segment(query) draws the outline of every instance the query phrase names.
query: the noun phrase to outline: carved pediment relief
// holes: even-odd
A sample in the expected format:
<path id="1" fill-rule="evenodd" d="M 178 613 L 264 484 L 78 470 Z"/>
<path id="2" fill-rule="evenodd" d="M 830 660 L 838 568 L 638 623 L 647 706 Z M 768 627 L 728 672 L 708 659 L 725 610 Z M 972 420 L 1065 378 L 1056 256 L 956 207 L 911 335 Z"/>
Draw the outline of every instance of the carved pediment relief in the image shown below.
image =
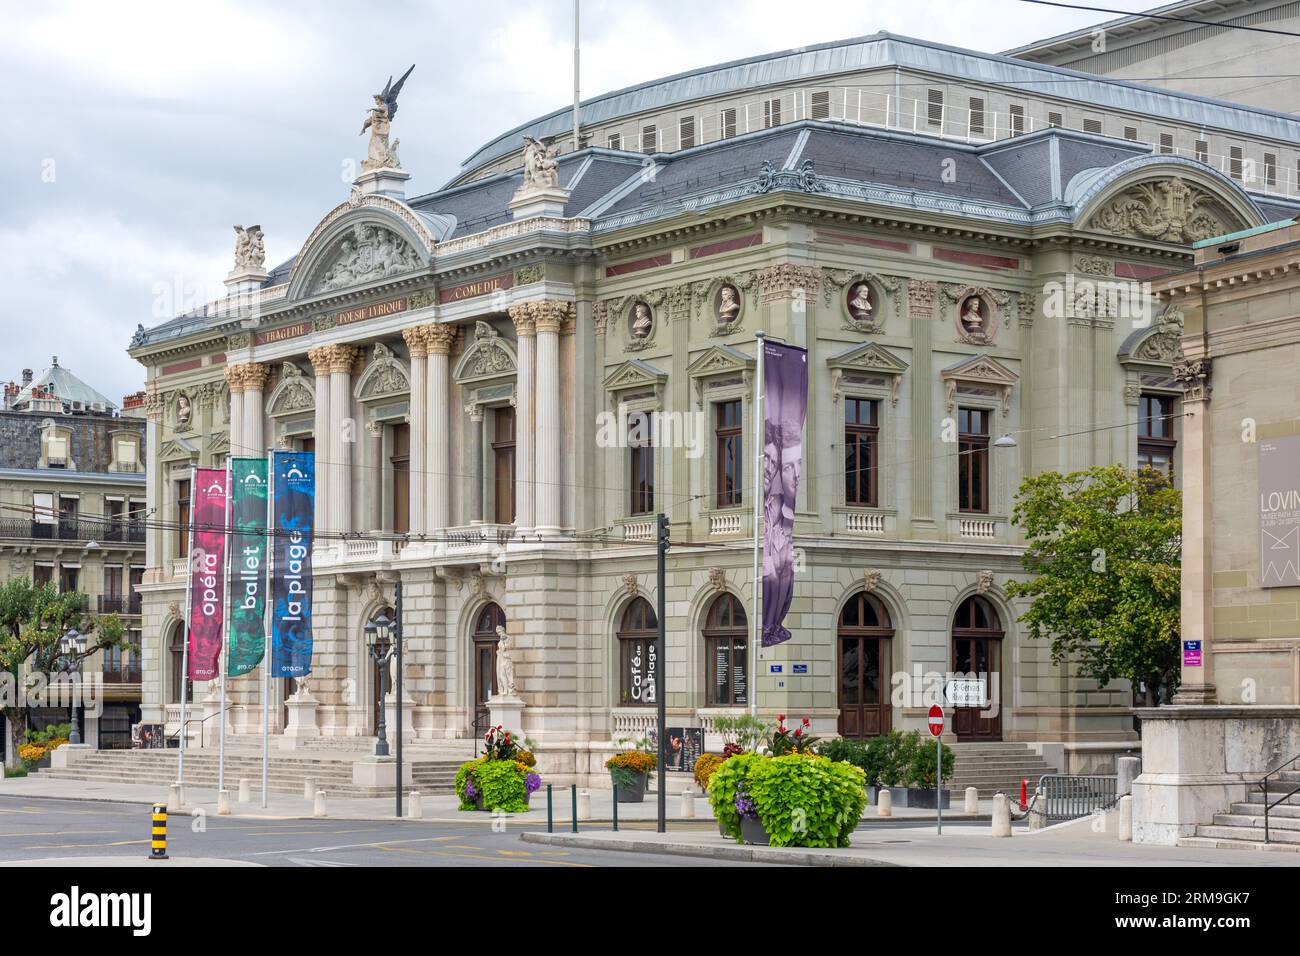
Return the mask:
<path id="1" fill-rule="evenodd" d="M 408 367 L 383 342 L 377 342 L 373 348 L 371 361 L 359 379 L 354 390 L 355 397 L 361 401 L 384 399 L 407 394 L 410 388 Z"/>
<path id="2" fill-rule="evenodd" d="M 1175 308 L 1168 308 L 1149 329 L 1135 331 L 1121 346 L 1118 355 L 1121 364 L 1154 365 L 1172 366 L 1183 358 L 1181 343 L 1184 321 L 1182 310 Z"/>
<path id="3" fill-rule="evenodd" d="M 230 454 L 231 448 L 230 440 L 228 432 L 223 432 L 213 438 L 209 446 L 209 453 L 214 456 Z"/>
<path id="4" fill-rule="evenodd" d="M 1011 391 L 1018 382 L 1019 376 L 997 360 L 985 355 L 976 355 L 960 361 L 942 371 L 942 377 L 945 383 L 945 402 L 947 411 L 951 414 L 956 410 L 956 396 L 959 386 L 964 386 L 992 390 L 1001 394 L 1001 412 L 1004 416 L 1009 413 Z"/>
<path id="5" fill-rule="evenodd" d="M 754 358 L 731 346 L 720 344 L 711 347 L 702 353 L 687 366 L 687 373 L 693 383 L 696 395 L 697 406 L 703 407 L 704 381 L 713 377 L 739 373 L 747 387 L 757 363 Z"/>
<path id="6" fill-rule="evenodd" d="M 360 222 L 344 233 L 331 257 L 326 259 L 317 274 L 317 278 L 311 289 L 312 293 L 328 292 L 376 281 L 394 275 L 418 269 L 422 265 L 419 253 L 401 236 L 391 229 L 372 222 Z"/>
<path id="7" fill-rule="evenodd" d="M 831 372 L 832 402 L 838 402 L 841 383 L 846 373 L 861 372 L 887 377 L 891 384 L 891 404 L 896 407 L 902 375 L 909 368 L 908 364 L 877 343 L 869 342 L 845 350 L 827 359 L 827 364 Z"/>
<path id="8" fill-rule="evenodd" d="M 160 462 L 197 460 L 198 450 L 196 445 L 189 441 L 177 438 L 163 443 L 159 450 L 157 457 Z"/>
<path id="9" fill-rule="evenodd" d="M 517 356 L 509 342 L 502 338 L 495 328 L 487 322 L 481 320 L 476 323 L 473 340 L 453 369 L 453 379 L 460 384 L 474 383 L 497 378 L 514 377 L 517 372 Z"/>
<path id="10" fill-rule="evenodd" d="M 301 370 L 295 363 L 285 361 L 281 367 L 280 380 L 267 400 L 267 414 L 275 417 L 313 410 L 315 403 L 313 380 L 303 374 Z"/>
<path id="11" fill-rule="evenodd" d="M 1230 232 L 1245 225 L 1227 211 L 1211 193 L 1189 183 L 1180 177 L 1173 177 L 1134 185 L 1108 201 L 1090 217 L 1083 228 L 1124 237 L 1150 239 L 1172 243 L 1185 244 Z"/>
<path id="12" fill-rule="evenodd" d="M 617 394 L 637 389 L 653 389 L 657 400 L 662 401 L 663 389 L 669 379 L 667 373 L 644 361 L 635 359 L 625 362 L 616 368 L 604 379 L 603 386 L 608 392 Z"/>

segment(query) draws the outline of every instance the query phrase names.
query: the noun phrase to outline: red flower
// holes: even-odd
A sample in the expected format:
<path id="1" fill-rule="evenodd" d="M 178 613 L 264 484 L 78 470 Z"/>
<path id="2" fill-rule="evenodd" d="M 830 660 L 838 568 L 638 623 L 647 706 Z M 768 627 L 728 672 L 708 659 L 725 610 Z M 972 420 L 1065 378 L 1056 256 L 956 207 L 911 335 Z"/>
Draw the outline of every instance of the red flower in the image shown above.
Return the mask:
<path id="1" fill-rule="evenodd" d="M 794 733 L 795 738 L 801 737 L 802 733 L 802 729 L 801 728 L 797 728 Z"/>
<path id="2" fill-rule="evenodd" d="M 803 718 L 802 721 L 803 726 L 806 727 L 810 726 L 810 722 L 808 718 Z"/>
<path id="3" fill-rule="evenodd" d="M 783 722 L 786 718 L 787 717 L 783 714 L 779 714 L 781 715 L 778 715 L 778 721 Z"/>

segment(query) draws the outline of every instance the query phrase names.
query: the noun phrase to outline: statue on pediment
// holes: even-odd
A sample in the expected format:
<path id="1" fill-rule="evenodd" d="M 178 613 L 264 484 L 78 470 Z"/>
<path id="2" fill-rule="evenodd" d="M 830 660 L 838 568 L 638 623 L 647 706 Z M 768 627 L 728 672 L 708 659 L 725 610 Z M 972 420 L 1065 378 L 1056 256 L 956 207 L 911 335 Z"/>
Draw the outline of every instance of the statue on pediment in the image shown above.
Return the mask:
<path id="1" fill-rule="evenodd" d="M 557 153 L 559 148 L 555 145 L 524 136 L 524 175 L 521 190 L 548 189 L 555 188 L 559 185 Z"/>
<path id="2" fill-rule="evenodd" d="M 362 126 L 361 135 L 370 130 L 367 158 L 361 164 L 362 172 L 368 172 L 385 168 L 400 168 L 397 150 L 401 140 L 394 140 L 390 146 L 389 139 L 390 126 L 397 110 L 397 98 L 404 83 L 414 68 L 414 63 L 394 86 L 391 75 L 382 93 L 374 95 L 374 104 Z"/>
<path id="3" fill-rule="evenodd" d="M 245 227 L 235 224 L 234 229 L 236 233 L 235 261 L 234 265 L 235 271 L 254 270 L 263 270 L 265 262 L 264 236 L 260 225 Z"/>

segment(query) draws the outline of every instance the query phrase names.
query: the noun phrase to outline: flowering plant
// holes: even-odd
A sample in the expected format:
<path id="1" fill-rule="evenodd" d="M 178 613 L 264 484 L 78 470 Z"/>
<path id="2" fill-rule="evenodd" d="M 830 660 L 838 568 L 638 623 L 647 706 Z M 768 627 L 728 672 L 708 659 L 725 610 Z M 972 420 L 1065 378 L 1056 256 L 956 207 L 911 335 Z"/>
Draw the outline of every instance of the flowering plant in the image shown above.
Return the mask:
<path id="1" fill-rule="evenodd" d="M 605 766 L 609 770 L 613 784 L 621 788 L 637 787 L 637 778 L 650 772 L 657 767 L 657 757 L 640 749 L 624 751 L 614 755 L 606 761 Z"/>
<path id="2" fill-rule="evenodd" d="M 516 740 L 510 731 L 505 731 L 501 725 L 497 725 L 484 734 L 485 750 L 484 756 L 489 760 L 509 760 L 516 759 L 516 753 L 519 749 Z"/>
<path id="3" fill-rule="evenodd" d="M 527 772 L 525 775 L 525 782 L 526 794 L 530 795 L 540 787 L 541 783 L 541 778 L 536 772 Z"/>
<path id="4" fill-rule="evenodd" d="M 694 778 L 701 788 L 707 790 L 710 777 L 722 763 L 724 758 L 712 753 L 705 753 L 698 758 L 694 766 Z"/>
<path id="5" fill-rule="evenodd" d="M 484 756 L 462 764 L 456 775 L 454 789 L 460 801 L 459 810 L 480 809 L 509 812 L 523 812 L 528 810 L 528 797 L 541 786 L 541 777 L 520 760 L 494 760 Z"/>
<path id="6" fill-rule="evenodd" d="M 766 749 L 771 756 L 777 757 L 792 753 L 804 754 L 812 752 L 812 747 L 820 738 L 813 736 L 809 733 L 810 725 L 808 718 L 803 718 L 800 726 L 791 731 L 785 725 L 785 714 L 780 714 L 776 727 L 766 741 Z"/>
<path id="7" fill-rule="evenodd" d="M 733 802 L 737 814 L 743 819 L 758 820 L 758 814 L 752 798 L 749 793 L 748 783 L 743 780 L 737 785 Z"/>

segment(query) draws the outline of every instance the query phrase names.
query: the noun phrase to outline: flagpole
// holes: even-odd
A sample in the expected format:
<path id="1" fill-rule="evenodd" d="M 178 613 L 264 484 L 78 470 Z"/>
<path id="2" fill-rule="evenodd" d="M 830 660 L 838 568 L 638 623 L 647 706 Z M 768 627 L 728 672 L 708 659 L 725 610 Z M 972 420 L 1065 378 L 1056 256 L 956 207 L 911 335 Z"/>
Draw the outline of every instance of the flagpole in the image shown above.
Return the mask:
<path id="1" fill-rule="evenodd" d="M 225 557 L 225 580 L 223 596 L 226 605 L 223 617 L 222 645 L 220 657 L 221 676 L 220 691 L 218 796 L 224 789 L 225 734 L 226 725 L 228 649 L 230 618 L 230 586 L 231 552 L 233 548 L 233 540 L 231 532 L 232 520 L 232 460 L 227 456 L 226 464 L 227 478 L 226 488 L 227 500 L 226 508 Z"/>
<path id="2" fill-rule="evenodd" d="M 268 470 L 266 538 L 266 596 L 263 615 L 264 643 L 262 663 L 263 673 L 263 744 L 262 767 L 261 807 L 266 809 L 268 802 L 269 726 L 269 711 L 271 648 L 270 623 L 273 619 L 274 608 L 268 604 L 273 597 L 271 583 L 273 571 L 275 538 L 273 525 L 275 480 L 274 469 L 274 451 L 267 450 Z"/>
<path id="3" fill-rule="evenodd" d="M 181 678 L 179 748 L 177 785 L 182 789 L 181 797 L 183 801 L 185 742 L 186 730 L 188 675 L 188 649 L 190 638 L 190 626 L 193 574 L 193 563 L 194 505 L 197 493 L 196 482 L 196 468 L 192 466 L 189 488 L 190 502 L 185 552 L 186 568 L 186 602 L 183 626 L 184 631 L 182 671 Z"/>
<path id="4" fill-rule="evenodd" d="M 747 684 L 751 716 L 757 718 L 758 674 L 758 650 L 761 637 L 761 553 L 760 522 L 763 491 L 763 396 L 765 331 L 755 331 L 757 368 L 755 397 L 753 402 L 754 418 L 754 443 L 756 448 L 754 487 L 753 546 L 753 595 L 752 634 L 750 642 L 750 658 L 751 664 Z"/>

